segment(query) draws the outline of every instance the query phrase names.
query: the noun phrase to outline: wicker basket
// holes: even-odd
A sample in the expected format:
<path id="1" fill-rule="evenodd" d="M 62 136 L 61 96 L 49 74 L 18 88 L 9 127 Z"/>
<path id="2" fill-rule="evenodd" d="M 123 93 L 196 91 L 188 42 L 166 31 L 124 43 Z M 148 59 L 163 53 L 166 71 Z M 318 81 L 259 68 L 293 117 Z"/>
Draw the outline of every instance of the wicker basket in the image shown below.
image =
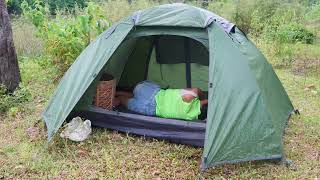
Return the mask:
<path id="1" fill-rule="evenodd" d="M 113 104 L 116 86 L 116 80 L 111 75 L 107 74 L 103 74 L 100 80 L 97 85 L 96 94 L 94 98 L 93 104 L 96 106 L 109 110 L 112 110 L 113 108 Z"/>

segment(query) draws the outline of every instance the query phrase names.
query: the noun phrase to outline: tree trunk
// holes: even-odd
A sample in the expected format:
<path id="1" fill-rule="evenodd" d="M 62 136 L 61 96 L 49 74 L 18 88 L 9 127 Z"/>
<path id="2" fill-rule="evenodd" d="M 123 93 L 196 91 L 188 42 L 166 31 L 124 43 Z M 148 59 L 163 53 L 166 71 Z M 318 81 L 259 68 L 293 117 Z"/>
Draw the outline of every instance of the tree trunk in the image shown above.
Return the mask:
<path id="1" fill-rule="evenodd" d="M 4 0 L 0 0 L 0 84 L 1 84 L 5 85 L 7 89 L 11 92 L 15 90 L 18 86 L 21 79 L 20 80 L 20 75 L 17 58 L 16 52 L 14 46 L 12 34 L 12 30 L 9 16 Z"/>

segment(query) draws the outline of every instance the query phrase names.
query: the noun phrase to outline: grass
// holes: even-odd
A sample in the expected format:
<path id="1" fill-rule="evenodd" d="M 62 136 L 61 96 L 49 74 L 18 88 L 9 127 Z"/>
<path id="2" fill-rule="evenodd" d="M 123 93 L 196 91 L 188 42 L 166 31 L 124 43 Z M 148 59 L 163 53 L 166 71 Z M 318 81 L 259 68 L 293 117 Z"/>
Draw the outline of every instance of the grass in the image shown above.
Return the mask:
<path id="1" fill-rule="evenodd" d="M 42 42 L 35 37 L 34 28 L 24 21 L 18 20 L 14 22 L 14 35 L 15 43 L 19 56 L 19 63 L 22 76 L 22 84 L 32 93 L 32 100 L 21 105 L 17 113 L 11 114 L 5 113 L 0 115 L 0 179 L 36 179 L 41 177 L 53 179 L 69 179 L 73 178 L 86 179 L 106 178 L 111 179 L 195 179 L 199 177 L 199 167 L 202 153 L 202 149 L 183 145 L 179 145 L 148 138 L 134 136 L 103 129 L 93 129 L 93 132 L 87 140 L 80 143 L 76 143 L 56 137 L 52 144 L 47 144 L 45 128 L 40 116 L 56 85 L 56 69 L 46 62 L 49 57 L 42 54 Z M 268 162 L 250 162 L 241 164 L 229 165 L 209 169 L 202 177 L 206 179 L 304 179 L 314 179 L 319 178 L 320 166 L 320 65 L 320 45 L 288 45 L 294 52 L 294 62 L 289 66 L 279 62 L 272 44 L 256 41 L 256 43 L 266 55 L 272 64 L 295 107 L 300 110 L 301 115 L 292 117 L 289 122 L 285 138 L 285 156 L 294 162 L 288 167 Z M 131 6 L 125 1 L 118 0 L 106 2 L 104 9 L 111 20 L 115 21 L 135 10 L 158 4 L 142 0 Z M 226 6 L 230 11 L 234 8 L 230 4 L 220 5 L 221 9 Z M 122 7 L 121 12 L 117 7 Z"/>
<path id="2" fill-rule="evenodd" d="M 39 55 L 41 54 L 43 50 L 43 46 L 42 41 L 36 37 L 35 28 L 34 26 L 33 26 L 23 18 L 14 18 L 12 23 L 14 24 L 13 29 L 13 34 L 15 42 L 15 46 L 16 50 L 19 55 L 28 56 L 34 56 Z"/>
<path id="3" fill-rule="evenodd" d="M 90 178 L 107 177 L 111 179 L 151 179 L 155 178 L 174 179 L 197 179 L 202 149 L 182 145 L 172 144 L 167 142 L 124 134 L 102 129 L 94 129 L 92 135 L 85 141 L 81 143 L 76 143 L 56 137 L 53 143 L 47 147 L 46 132 L 43 123 L 38 120 L 46 102 L 55 86 L 47 75 L 48 70 L 39 65 L 36 60 L 29 59 L 28 61 L 20 61 L 23 82 L 32 92 L 33 100 L 25 104 L 25 108 L 19 111 L 15 117 L 1 116 L 0 131 L 0 177 L 7 178 L 34 178 L 38 177 L 57 178 Z M 233 177 L 246 178 L 309 179 L 319 176 L 320 168 L 319 160 L 320 136 L 319 130 L 320 126 L 319 119 L 320 95 L 315 93 L 311 90 L 304 90 L 307 85 L 312 84 L 316 87 L 320 88 L 320 78 L 311 76 L 306 77 L 294 75 L 290 69 L 276 69 L 278 74 L 296 108 L 300 109 L 301 115 L 290 119 L 285 139 L 285 153 L 288 159 L 293 160 L 293 165 L 289 167 L 266 162 L 254 162 L 232 165 L 227 165 L 210 170 L 203 175 L 206 178 L 226 178 Z M 28 128 L 37 128 L 35 135 L 28 133 Z"/>

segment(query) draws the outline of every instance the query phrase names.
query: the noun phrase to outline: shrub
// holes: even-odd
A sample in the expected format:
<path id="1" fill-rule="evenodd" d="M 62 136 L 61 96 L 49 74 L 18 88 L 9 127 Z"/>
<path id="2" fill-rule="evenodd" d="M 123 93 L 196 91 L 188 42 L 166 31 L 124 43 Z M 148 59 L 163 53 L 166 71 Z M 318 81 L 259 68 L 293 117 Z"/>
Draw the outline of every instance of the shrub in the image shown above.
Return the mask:
<path id="1" fill-rule="evenodd" d="M 251 16 L 253 12 L 253 3 L 249 0 L 243 0 L 240 2 L 239 0 L 238 3 L 236 5 L 236 9 L 234 15 L 233 13 L 232 19 L 239 28 L 246 33 L 250 33 L 248 32 L 251 31 Z"/>
<path id="2" fill-rule="evenodd" d="M 242 0 L 238 2 L 236 6 L 236 10 L 232 18 L 233 21 L 236 22 L 237 26 L 241 29 L 246 33 L 250 33 L 254 35 L 259 36 L 263 30 L 266 25 L 270 23 L 271 18 L 275 13 L 280 4 L 278 0 L 270 0 L 266 1 L 262 0 L 255 1 L 247 0 Z"/>
<path id="3" fill-rule="evenodd" d="M 262 0 L 255 1 L 249 0 L 240 0 L 236 6 L 236 10 L 231 19 L 237 24 L 237 26 L 245 32 L 255 37 L 267 37 L 272 39 L 279 38 L 278 35 L 279 31 L 298 31 L 301 33 L 305 33 L 309 34 L 307 40 L 309 43 L 312 42 L 312 35 L 301 25 L 305 25 L 305 15 L 308 11 L 308 17 L 312 15 L 313 18 L 318 13 L 311 13 L 316 11 L 318 7 L 308 7 L 298 2 L 293 2 L 289 3 L 285 1 L 273 0 L 266 1 Z M 303 40 L 298 38 L 298 41 L 303 41 Z M 302 24 L 298 26 L 296 24 Z M 295 42 L 294 40 L 289 42 Z M 312 12 L 309 9 L 313 10 Z M 290 26 L 287 25 L 290 24 Z"/>
<path id="4" fill-rule="evenodd" d="M 82 9 L 86 6 L 86 1 L 84 0 L 47 0 L 47 5 L 48 3 L 50 13 L 54 15 L 59 10 L 65 10 L 69 12 L 74 13 L 77 6 L 78 7 Z"/>
<path id="5" fill-rule="evenodd" d="M 7 5 L 8 13 L 11 14 L 21 14 L 22 12 L 22 10 L 20 6 L 22 2 L 22 0 L 9 0 L 7 1 Z M 25 0 L 29 3 L 31 4 L 35 1 L 31 0 Z"/>
<path id="6" fill-rule="evenodd" d="M 276 38 L 280 41 L 286 43 L 291 43 L 300 42 L 304 43 L 311 44 L 313 43 L 316 37 L 315 34 L 314 34 L 304 27 L 303 25 L 295 23 L 290 23 L 288 24 L 287 24 L 280 26 L 278 31 L 276 35 Z"/>
<path id="7" fill-rule="evenodd" d="M 274 59 L 275 58 L 277 60 L 277 64 L 285 65 L 286 66 L 291 65 L 294 60 L 294 51 L 291 45 L 283 43 L 276 42 L 272 44 L 274 45 L 276 50 Z"/>
<path id="8" fill-rule="evenodd" d="M 310 9 L 306 15 L 307 20 L 308 19 L 312 19 L 310 20 L 314 19 L 319 20 L 320 18 L 320 1 L 318 1 L 318 2 L 310 7 Z"/>
<path id="9" fill-rule="evenodd" d="M 319 33 L 320 25 L 320 1 L 318 1 L 318 2 L 309 8 L 307 13 L 306 14 L 306 19 L 309 25 L 313 26 L 313 28 L 318 30 Z"/>
<path id="10" fill-rule="evenodd" d="M 15 109 L 22 106 L 24 102 L 27 102 L 31 100 L 31 94 L 29 90 L 23 86 L 21 85 L 13 92 L 15 93 L 10 93 L 8 94 L 6 89 L 5 86 L 1 85 L 0 86 L 0 113 L 6 112 L 10 109 Z"/>
<path id="11" fill-rule="evenodd" d="M 76 7 L 83 8 L 86 6 L 86 0 L 43 0 L 42 2 L 43 4 L 47 4 L 51 14 L 56 14 L 56 11 L 62 10 L 66 10 L 70 12 L 74 12 L 76 8 Z M 21 9 L 21 4 L 25 1 L 29 4 L 34 4 L 35 0 L 8 0 L 7 4 L 8 12 L 11 14 L 21 14 L 23 11 L 22 7 Z"/>
<path id="12" fill-rule="evenodd" d="M 69 15 L 63 15 L 57 14 L 55 18 L 50 19 L 48 14 L 48 10 L 40 1 L 36 0 L 34 4 L 34 8 L 25 2 L 22 5 L 24 15 L 36 26 L 38 32 L 38 36 L 44 41 L 44 48 L 46 54 L 52 57 L 53 64 L 60 69 L 62 75 L 79 55 L 82 51 L 96 36 L 109 27 L 111 23 L 107 19 L 103 14 L 102 11 L 98 5 L 91 3 L 89 3 L 87 7 L 77 16 Z"/>

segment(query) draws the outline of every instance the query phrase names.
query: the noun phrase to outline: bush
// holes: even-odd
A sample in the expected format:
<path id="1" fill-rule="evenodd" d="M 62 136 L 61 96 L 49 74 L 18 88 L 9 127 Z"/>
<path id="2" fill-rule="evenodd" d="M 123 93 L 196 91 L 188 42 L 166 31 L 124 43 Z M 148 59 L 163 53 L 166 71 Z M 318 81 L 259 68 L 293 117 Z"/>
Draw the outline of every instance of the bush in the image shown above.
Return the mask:
<path id="1" fill-rule="evenodd" d="M 21 14 L 22 12 L 22 10 L 20 6 L 23 0 L 9 0 L 8 2 L 7 0 L 7 5 L 8 13 L 11 14 Z M 35 1 L 31 0 L 25 0 L 29 3 L 31 4 Z"/>
<path id="2" fill-rule="evenodd" d="M 32 96 L 31 95 L 30 91 L 28 89 L 21 85 L 13 92 L 15 93 L 9 93 L 8 95 L 6 88 L 2 85 L 0 85 L 0 113 L 6 112 L 11 109 L 13 110 L 18 108 L 19 107 L 23 106 L 23 103 L 26 102 L 30 101 Z"/>
<path id="3" fill-rule="evenodd" d="M 65 10 L 71 12 L 75 12 L 76 7 L 83 8 L 86 6 L 86 0 L 44 0 L 40 1 L 44 4 L 47 4 L 51 14 L 53 15 L 56 14 L 56 11 Z M 21 4 L 25 1 L 29 4 L 34 4 L 35 0 L 9 0 L 7 3 L 8 12 L 11 14 L 21 14 L 23 11 L 21 7 Z"/>
<path id="4" fill-rule="evenodd" d="M 46 4 L 47 3 L 48 4 L 50 13 L 54 15 L 55 13 L 56 15 L 56 11 L 63 10 L 65 10 L 69 12 L 74 13 L 77 6 L 78 7 L 82 9 L 86 6 L 86 1 L 84 0 L 47 0 Z"/>
<path id="5" fill-rule="evenodd" d="M 281 37 L 286 42 L 300 42 L 313 43 L 314 35 L 304 27 L 305 23 L 305 15 L 308 11 L 308 17 L 314 17 L 316 13 L 317 7 L 307 7 L 300 3 L 294 2 L 288 3 L 284 1 L 274 0 L 267 1 L 261 0 L 256 1 L 248 0 L 242 0 L 238 2 L 235 12 L 232 17 L 232 19 L 237 25 L 241 29 L 252 36 L 257 37 L 266 37 L 270 39 L 274 40 Z M 311 9 L 312 11 L 308 10 Z"/>
<path id="6" fill-rule="evenodd" d="M 251 16 L 253 12 L 253 3 L 249 0 L 243 0 L 240 2 L 239 0 L 237 4 L 236 3 L 236 8 L 235 12 L 232 16 L 232 20 L 242 31 L 246 33 L 246 34 L 250 32 L 252 28 L 251 27 Z"/>
<path id="7" fill-rule="evenodd" d="M 38 32 L 38 36 L 43 40 L 45 52 L 48 56 L 52 57 L 53 64 L 61 71 L 61 75 L 65 72 L 86 46 L 99 34 L 108 28 L 111 24 L 103 14 L 99 6 L 95 4 L 91 3 L 77 16 L 69 15 L 63 15 L 57 14 L 54 19 L 49 19 L 48 10 L 40 1 L 36 0 L 32 6 L 25 2 L 22 5 L 24 15 L 36 26 Z"/>
<path id="8" fill-rule="evenodd" d="M 306 15 L 306 18 L 311 20 L 314 19 L 319 20 L 320 18 L 320 1 L 318 1 L 318 2 L 310 7 L 310 9 Z"/>
<path id="9" fill-rule="evenodd" d="M 320 25 L 320 2 L 319 0 L 317 4 L 315 4 L 309 8 L 307 13 L 306 14 L 306 19 L 309 25 L 311 25 L 313 28 L 318 30 L 319 33 Z"/>
<path id="10" fill-rule="evenodd" d="M 247 0 L 243 0 L 240 2 L 239 0 L 237 6 L 236 11 L 236 12 L 232 17 L 233 21 L 236 22 L 237 26 L 241 29 L 246 33 L 250 33 L 254 35 L 259 36 L 263 30 L 265 26 L 266 25 L 270 23 L 271 18 L 275 13 L 280 4 L 278 0 L 270 0 L 266 1 L 262 0 L 255 1 Z"/>
<path id="11" fill-rule="evenodd" d="M 316 36 L 302 25 L 294 23 L 289 23 L 291 24 L 287 24 L 280 26 L 278 31 L 276 35 L 275 35 L 278 40 L 284 43 L 293 43 L 300 42 L 304 43 L 311 44 L 313 43 L 316 37 Z"/>

